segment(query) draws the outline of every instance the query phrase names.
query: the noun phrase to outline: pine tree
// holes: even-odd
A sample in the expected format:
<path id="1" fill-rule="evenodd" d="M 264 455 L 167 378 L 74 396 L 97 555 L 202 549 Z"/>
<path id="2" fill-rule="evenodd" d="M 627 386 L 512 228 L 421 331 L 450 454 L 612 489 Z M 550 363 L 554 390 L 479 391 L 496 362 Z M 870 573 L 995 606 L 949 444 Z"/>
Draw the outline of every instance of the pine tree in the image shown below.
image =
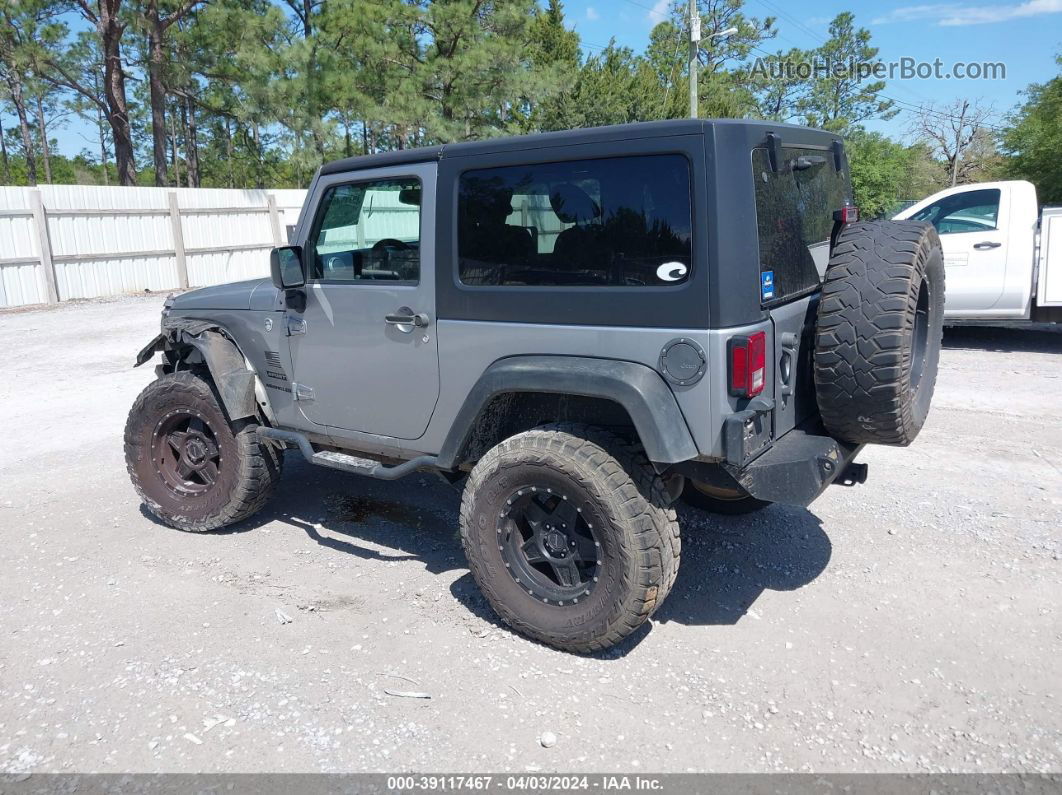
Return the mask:
<path id="1" fill-rule="evenodd" d="M 842 133 L 870 118 L 890 119 L 899 112 L 892 100 L 880 97 L 880 93 L 885 87 L 885 81 L 867 82 L 851 69 L 829 68 L 812 77 L 807 91 L 797 104 L 797 111 L 809 126 L 823 128 Z M 837 67 L 852 64 L 871 64 L 879 50 L 870 44 L 871 36 L 868 30 L 854 27 L 854 15 L 850 12 L 842 12 L 835 17 L 829 28 L 830 38 L 812 53 L 814 58 L 823 65 Z"/>

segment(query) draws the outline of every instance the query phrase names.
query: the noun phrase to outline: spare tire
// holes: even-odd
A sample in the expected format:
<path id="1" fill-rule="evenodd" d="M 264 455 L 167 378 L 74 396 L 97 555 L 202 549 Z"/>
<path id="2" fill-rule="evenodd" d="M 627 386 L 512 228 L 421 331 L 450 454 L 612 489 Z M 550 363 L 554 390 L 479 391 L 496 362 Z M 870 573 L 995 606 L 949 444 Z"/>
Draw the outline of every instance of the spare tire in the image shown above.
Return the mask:
<path id="1" fill-rule="evenodd" d="M 916 438 L 927 417 L 935 384 L 942 336 L 945 280 L 940 240 L 933 225 L 915 221 L 862 222 L 845 226 L 838 236 L 825 276 L 817 318 L 814 354 L 814 377 L 819 408 L 826 430 L 841 441 L 906 446 Z"/>

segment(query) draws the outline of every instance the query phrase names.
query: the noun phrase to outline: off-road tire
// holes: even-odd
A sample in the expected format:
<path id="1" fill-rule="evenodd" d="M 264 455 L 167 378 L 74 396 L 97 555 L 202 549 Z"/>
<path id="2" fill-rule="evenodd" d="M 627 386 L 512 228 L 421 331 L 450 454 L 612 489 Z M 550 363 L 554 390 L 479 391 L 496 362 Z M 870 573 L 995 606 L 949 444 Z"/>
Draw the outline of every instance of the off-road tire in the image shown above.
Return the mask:
<path id="1" fill-rule="evenodd" d="M 545 426 L 510 437 L 487 452 L 471 471 L 463 495 L 461 509 L 461 539 L 473 575 L 491 606 L 504 621 L 526 636 L 567 652 L 592 653 L 612 646 L 635 631 L 659 608 L 675 583 L 680 557 L 680 531 L 667 489 L 639 447 L 593 425 L 561 424 Z M 500 549 L 500 519 L 508 497 L 515 489 L 536 482 L 569 489 L 587 520 L 598 522 L 602 564 L 590 594 L 577 604 L 546 604 L 528 594 L 507 568 Z"/>
<path id="2" fill-rule="evenodd" d="M 757 499 L 746 493 L 732 497 L 712 496 L 697 488 L 697 484 L 691 479 L 687 477 L 683 490 L 681 498 L 687 505 L 706 512 L 727 515 L 742 515 L 755 512 L 767 507 L 773 503 Z"/>
<path id="3" fill-rule="evenodd" d="M 128 473 L 137 492 L 148 511 L 166 524 L 184 531 L 206 532 L 242 521 L 260 510 L 270 498 L 280 478 L 283 460 L 281 452 L 259 441 L 256 434 L 257 425 L 253 422 L 228 420 L 210 383 L 188 371 L 162 376 L 147 386 L 132 405 L 125 429 L 125 453 Z M 164 418 L 178 412 L 191 412 L 200 417 L 212 433 L 220 452 L 216 483 L 203 495 L 180 495 L 168 486 L 153 459 L 152 440 Z"/>
<path id="4" fill-rule="evenodd" d="M 942 336 L 944 301 L 944 270 L 940 239 L 930 224 L 914 221 L 863 222 L 846 226 L 839 235 L 826 272 L 818 310 L 814 352 L 814 377 L 819 408 L 825 428 L 836 438 L 858 444 L 908 445 L 915 439 L 927 418 L 936 379 Z"/>

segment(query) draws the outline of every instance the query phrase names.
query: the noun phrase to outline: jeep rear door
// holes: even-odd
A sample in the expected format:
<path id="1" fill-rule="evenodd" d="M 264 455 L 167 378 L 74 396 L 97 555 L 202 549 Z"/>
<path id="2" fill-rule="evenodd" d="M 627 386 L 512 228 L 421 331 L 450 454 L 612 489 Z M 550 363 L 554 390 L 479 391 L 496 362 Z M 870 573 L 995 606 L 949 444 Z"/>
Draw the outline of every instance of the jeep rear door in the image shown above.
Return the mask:
<path id="1" fill-rule="evenodd" d="M 316 183 L 308 205 L 313 211 L 312 222 L 299 232 L 307 278 L 305 308 L 288 306 L 286 320 L 294 381 L 292 387 L 299 413 L 313 425 L 410 440 L 423 435 L 440 392 L 435 319 L 434 215 L 437 166 L 433 163 L 415 163 L 354 173 L 323 175 Z"/>
<path id="2" fill-rule="evenodd" d="M 813 336 L 820 285 L 828 263 L 835 212 L 851 202 L 851 191 L 845 159 L 831 148 L 802 145 L 798 147 L 782 146 L 773 158 L 765 146 L 752 151 L 752 175 L 755 186 L 761 306 L 769 312 L 774 331 L 774 361 L 776 369 L 774 397 L 774 435 L 776 439 L 816 413 L 817 406 L 814 389 L 812 361 Z"/>

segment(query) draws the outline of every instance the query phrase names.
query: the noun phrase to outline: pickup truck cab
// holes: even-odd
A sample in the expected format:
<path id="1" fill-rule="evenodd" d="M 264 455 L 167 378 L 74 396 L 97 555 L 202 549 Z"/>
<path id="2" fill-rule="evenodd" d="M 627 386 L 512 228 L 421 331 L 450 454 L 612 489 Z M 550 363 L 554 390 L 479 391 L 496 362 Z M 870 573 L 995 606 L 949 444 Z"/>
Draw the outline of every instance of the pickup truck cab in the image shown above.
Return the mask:
<path id="1" fill-rule="evenodd" d="M 946 322 L 1009 321 L 1062 322 L 1062 207 L 1039 209 L 1034 185 L 1026 181 L 1000 181 L 957 186 L 936 193 L 897 214 L 893 220 L 913 219 L 932 223 L 941 237 L 947 281 Z"/>

